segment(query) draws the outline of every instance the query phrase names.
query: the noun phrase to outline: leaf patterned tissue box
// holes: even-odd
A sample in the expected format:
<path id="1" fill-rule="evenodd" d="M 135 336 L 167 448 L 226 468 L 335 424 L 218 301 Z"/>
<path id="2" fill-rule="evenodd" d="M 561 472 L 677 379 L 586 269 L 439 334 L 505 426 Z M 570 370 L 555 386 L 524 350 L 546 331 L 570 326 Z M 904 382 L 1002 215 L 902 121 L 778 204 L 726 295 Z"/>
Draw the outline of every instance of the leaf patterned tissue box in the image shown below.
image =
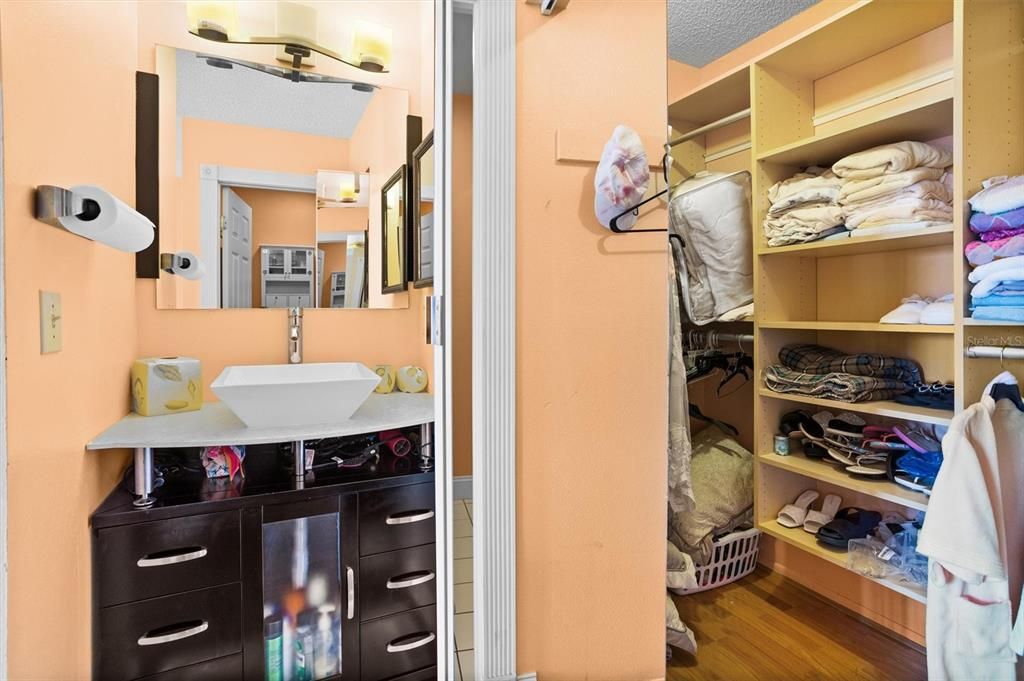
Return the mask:
<path id="1" fill-rule="evenodd" d="M 152 416 L 199 410 L 203 402 L 203 387 L 200 362 L 197 358 L 179 357 L 138 358 L 132 365 L 131 378 L 132 411 L 143 416 Z"/>

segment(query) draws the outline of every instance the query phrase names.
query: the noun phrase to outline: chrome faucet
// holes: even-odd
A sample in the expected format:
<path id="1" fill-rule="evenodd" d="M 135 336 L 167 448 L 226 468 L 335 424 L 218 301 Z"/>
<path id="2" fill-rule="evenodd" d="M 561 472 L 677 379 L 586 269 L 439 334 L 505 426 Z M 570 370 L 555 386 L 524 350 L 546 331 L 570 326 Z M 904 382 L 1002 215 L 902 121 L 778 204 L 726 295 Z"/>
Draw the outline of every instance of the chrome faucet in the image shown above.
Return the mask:
<path id="1" fill-rule="evenodd" d="M 302 363 L 302 307 L 291 307 L 289 310 L 288 361 L 292 364 Z"/>

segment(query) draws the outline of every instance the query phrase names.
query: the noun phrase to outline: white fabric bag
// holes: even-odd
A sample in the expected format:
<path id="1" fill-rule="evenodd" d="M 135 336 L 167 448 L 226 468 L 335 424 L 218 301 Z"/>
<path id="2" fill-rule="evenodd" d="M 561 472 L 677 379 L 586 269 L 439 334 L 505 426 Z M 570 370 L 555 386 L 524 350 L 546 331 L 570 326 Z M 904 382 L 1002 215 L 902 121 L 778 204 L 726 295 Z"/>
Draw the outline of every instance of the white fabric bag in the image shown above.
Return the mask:
<path id="1" fill-rule="evenodd" d="M 595 212 L 600 224 L 609 229 L 612 218 L 640 202 L 647 191 L 650 179 L 648 160 L 641 138 L 635 131 L 625 125 L 618 125 L 605 146 L 595 176 Z M 617 222 L 618 229 L 631 229 L 636 223 L 636 217 L 629 213 Z"/>

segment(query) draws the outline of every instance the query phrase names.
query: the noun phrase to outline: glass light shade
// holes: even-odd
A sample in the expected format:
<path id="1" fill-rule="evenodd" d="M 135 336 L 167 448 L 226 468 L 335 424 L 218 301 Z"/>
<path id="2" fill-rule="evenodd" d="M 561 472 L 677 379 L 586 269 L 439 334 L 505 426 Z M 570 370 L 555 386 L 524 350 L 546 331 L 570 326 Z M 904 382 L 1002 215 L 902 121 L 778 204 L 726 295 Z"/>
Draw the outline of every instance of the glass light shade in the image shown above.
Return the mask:
<path id="1" fill-rule="evenodd" d="M 353 203 L 357 201 L 359 192 L 358 179 L 356 175 L 352 174 L 347 176 L 342 177 L 339 189 L 339 201 L 343 203 Z"/>
<path id="2" fill-rule="evenodd" d="M 363 70 L 380 72 L 388 69 L 391 60 L 392 50 L 392 30 L 386 27 L 366 21 L 357 21 L 354 30 L 352 56 L 356 65 Z"/>
<path id="3" fill-rule="evenodd" d="M 226 40 L 237 36 L 239 32 L 239 24 L 237 4 L 234 0 L 187 0 L 186 9 L 190 32 L 197 34 L 205 38 L 216 40 Z"/>

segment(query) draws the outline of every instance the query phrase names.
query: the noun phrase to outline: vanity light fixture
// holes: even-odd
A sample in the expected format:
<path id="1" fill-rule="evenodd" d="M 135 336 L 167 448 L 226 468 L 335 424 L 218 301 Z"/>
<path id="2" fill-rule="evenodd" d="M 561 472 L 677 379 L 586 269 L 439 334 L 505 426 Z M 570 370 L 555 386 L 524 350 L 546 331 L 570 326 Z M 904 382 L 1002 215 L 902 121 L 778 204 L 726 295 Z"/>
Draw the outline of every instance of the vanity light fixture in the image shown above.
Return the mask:
<path id="1" fill-rule="evenodd" d="M 231 0 L 188 0 L 187 5 L 189 32 L 198 37 L 213 41 L 238 44 L 277 45 L 292 59 L 291 66 L 297 76 L 304 60 L 316 53 L 365 71 L 376 73 L 386 73 L 390 64 L 392 49 L 392 31 L 385 27 L 365 21 L 355 21 L 351 54 L 347 57 L 302 35 L 243 36 L 239 28 L 237 3 Z M 291 10 L 284 15 L 295 14 Z M 292 76 L 296 82 L 302 79 Z"/>
<path id="2" fill-rule="evenodd" d="M 283 68 L 206 54 L 196 54 L 197 58 L 204 60 L 209 66 L 220 69 L 231 70 L 236 65 L 295 82 L 308 83 L 322 83 L 348 85 L 356 92 L 371 93 L 380 88 L 368 83 L 289 68 Z"/>

